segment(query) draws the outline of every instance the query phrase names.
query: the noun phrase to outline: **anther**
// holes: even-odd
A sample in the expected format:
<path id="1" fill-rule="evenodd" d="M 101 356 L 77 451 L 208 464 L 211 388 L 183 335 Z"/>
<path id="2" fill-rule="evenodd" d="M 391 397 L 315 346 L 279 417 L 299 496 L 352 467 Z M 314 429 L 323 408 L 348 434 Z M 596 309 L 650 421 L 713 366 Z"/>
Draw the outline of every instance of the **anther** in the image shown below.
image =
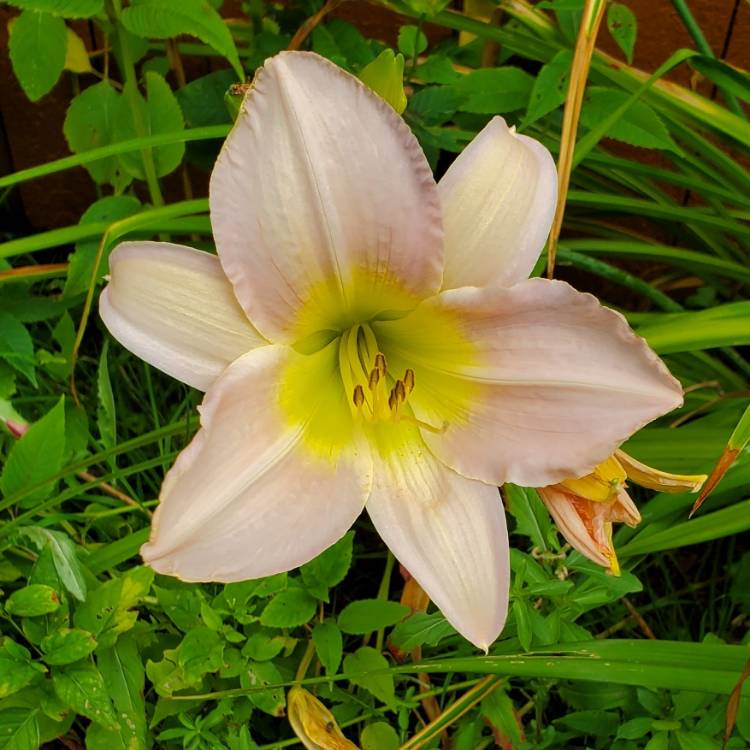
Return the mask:
<path id="1" fill-rule="evenodd" d="M 406 399 L 406 392 L 404 384 L 401 380 L 397 380 L 393 390 L 399 403 L 404 403 Z"/>
<path id="2" fill-rule="evenodd" d="M 405 391 L 407 396 L 413 391 L 415 384 L 415 375 L 413 369 L 407 368 L 402 381 L 404 385 Z"/>
<path id="3" fill-rule="evenodd" d="M 365 396 L 363 387 L 359 384 L 355 386 L 353 393 L 353 403 L 358 409 L 362 407 L 365 401 Z"/>
<path id="4" fill-rule="evenodd" d="M 398 398 L 396 394 L 395 389 L 392 389 L 389 396 L 388 400 L 388 404 L 389 408 L 392 412 L 396 412 L 399 404 Z"/>
<path id="5" fill-rule="evenodd" d="M 381 376 L 380 371 L 376 368 L 371 370 L 369 375 L 368 386 L 371 391 L 375 389 L 378 384 Z"/>
<path id="6" fill-rule="evenodd" d="M 386 375 L 386 360 L 384 354 L 380 352 L 378 352 L 375 357 L 374 366 L 378 370 L 381 377 Z"/>

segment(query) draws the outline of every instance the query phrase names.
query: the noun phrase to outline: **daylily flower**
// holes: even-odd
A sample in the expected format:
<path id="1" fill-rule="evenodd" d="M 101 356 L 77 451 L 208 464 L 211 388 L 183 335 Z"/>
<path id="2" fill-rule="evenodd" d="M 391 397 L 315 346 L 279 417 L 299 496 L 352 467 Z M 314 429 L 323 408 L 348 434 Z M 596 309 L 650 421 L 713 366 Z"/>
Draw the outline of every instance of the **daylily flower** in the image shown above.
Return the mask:
<path id="1" fill-rule="evenodd" d="M 357 80 L 315 54 L 290 52 L 271 58 L 259 72 L 216 163 L 210 183 L 211 218 L 218 257 L 184 247 L 154 242 L 123 243 L 110 257 L 111 280 L 100 300 L 101 315 L 113 336 L 146 361 L 206 393 L 201 408 L 201 428 L 165 478 L 150 540 L 142 549 L 144 560 L 159 572 L 194 581 L 233 581 L 266 576 L 304 564 L 342 536 L 365 506 L 380 535 L 458 631 L 484 649 L 499 635 L 507 613 L 509 564 L 507 529 L 497 486 L 507 481 L 539 487 L 588 473 L 639 427 L 682 403 L 681 387 L 621 316 L 561 282 L 527 278 L 546 240 L 556 200 L 554 160 L 542 145 L 493 119 L 436 184 L 416 138 L 395 111 Z"/>
<path id="2" fill-rule="evenodd" d="M 587 475 L 579 478 L 565 480 L 555 485 L 540 488 L 539 493 L 562 534 L 573 548 L 592 561 L 608 569 L 614 575 L 618 575 L 620 570 L 612 538 L 614 523 L 622 522 L 633 528 L 641 522 L 641 515 L 626 490 L 626 478 L 642 486 L 668 493 L 699 491 L 707 475 L 680 475 L 667 473 L 645 465 L 619 449 Z"/>

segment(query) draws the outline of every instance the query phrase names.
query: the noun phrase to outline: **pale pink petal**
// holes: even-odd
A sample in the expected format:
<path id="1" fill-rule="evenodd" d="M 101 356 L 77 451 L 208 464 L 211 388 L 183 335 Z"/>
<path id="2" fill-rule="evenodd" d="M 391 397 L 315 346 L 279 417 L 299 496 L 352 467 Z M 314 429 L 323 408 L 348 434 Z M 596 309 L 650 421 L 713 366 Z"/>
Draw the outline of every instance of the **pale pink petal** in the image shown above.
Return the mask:
<path id="1" fill-rule="evenodd" d="M 352 76 L 314 53 L 286 52 L 269 59 L 257 74 L 235 126 L 224 145 L 212 175 L 210 190 L 211 219 L 219 256 L 240 302 L 259 330 L 274 341 L 292 341 L 315 330 L 347 326 L 386 310 L 407 308 L 440 288 L 442 269 L 442 238 L 439 199 L 431 171 L 413 134 L 392 108 Z"/>
<path id="2" fill-rule="evenodd" d="M 443 289 L 451 289 L 463 286 L 512 285 L 528 277 L 544 247 L 554 214 L 557 194 L 557 179 L 555 163 L 548 150 L 538 141 L 509 129 L 502 117 L 494 117 L 455 160 L 439 183 L 445 239 L 445 263 Z"/>
<path id="3" fill-rule="evenodd" d="M 100 296 L 99 307 L 100 315 L 112 336 L 137 356 L 170 375 L 200 390 L 206 390 L 233 359 L 266 342 L 254 328 L 237 302 L 231 286 L 222 270 L 217 257 L 188 247 L 163 242 L 129 242 L 120 244 L 110 255 L 110 281 Z"/>
<path id="4" fill-rule="evenodd" d="M 325 389 L 317 403 L 310 403 L 308 423 L 297 423 L 283 410 L 280 389 L 284 370 L 298 355 L 286 347 L 273 345 L 256 349 L 230 365 L 207 393 L 201 408 L 201 428 L 189 446 L 182 452 L 164 482 L 150 540 L 141 550 L 144 560 L 158 572 L 193 581 L 240 581 L 274 574 L 304 564 L 342 536 L 360 513 L 371 485 L 371 462 L 368 451 L 358 452 L 356 445 L 334 456 L 324 454 L 309 442 L 310 427 L 318 417 L 328 418 L 332 409 L 349 409 L 342 396 L 340 403 L 333 389 Z M 304 359 L 311 375 L 321 382 L 326 374 L 338 378 L 335 345 Z"/>
<path id="5" fill-rule="evenodd" d="M 490 483 L 512 482 L 525 486 L 539 487 L 587 474 L 639 428 L 683 403 L 681 387 L 642 338 L 635 335 L 620 314 L 601 306 L 592 295 L 578 293 L 565 282 L 531 279 L 510 288 L 465 288 L 443 292 L 400 321 L 378 323 L 377 334 L 386 352 L 394 351 L 389 360 L 398 372 L 408 365 L 416 372 L 416 386 L 409 402 L 423 421 L 444 429 L 437 434 L 424 432 L 425 440 L 438 457 L 461 474 Z M 450 319 L 457 326 L 464 345 L 452 353 L 450 341 L 424 335 L 429 320 Z"/>
<path id="6" fill-rule="evenodd" d="M 485 650 L 500 634 L 507 615 L 509 588 L 509 546 L 504 511 L 497 488 L 462 477 L 441 464 L 425 447 L 416 442 L 381 460 L 375 459 L 373 490 L 366 507 L 375 527 L 401 564 L 407 569 L 454 627 L 473 644 Z"/>

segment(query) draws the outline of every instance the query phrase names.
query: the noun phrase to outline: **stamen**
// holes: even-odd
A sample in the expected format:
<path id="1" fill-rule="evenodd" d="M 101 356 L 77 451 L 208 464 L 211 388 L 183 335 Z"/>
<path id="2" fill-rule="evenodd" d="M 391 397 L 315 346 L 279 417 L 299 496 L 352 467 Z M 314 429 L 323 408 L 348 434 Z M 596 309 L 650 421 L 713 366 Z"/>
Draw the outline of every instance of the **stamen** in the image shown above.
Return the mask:
<path id="1" fill-rule="evenodd" d="M 404 387 L 407 397 L 414 390 L 415 384 L 415 376 L 414 372 L 411 368 L 407 368 L 404 375 L 403 380 Z"/>
<path id="2" fill-rule="evenodd" d="M 368 382 L 368 386 L 371 391 L 374 391 L 380 380 L 380 374 L 379 369 L 375 368 L 370 371 Z"/>
<path id="3" fill-rule="evenodd" d="M 359 384 L 357 384 L 354 389 L 353 394 L 353 402 L 357 409 L 361 409 L 365 402 L 365 396 L 363 387 Z"/>
<path id="4" fill-rule="evenodd" d="M 398 400 L 399 404 L 406 402 L 406 392 L 404 384 L 401 380 L 397 380 L 393 390 Z"/>
<path id="5" fill-rule="evenodd" d="M 374 365 L 377 370 L 379 370 L 381 377 L 385 376 L 387 370 L 386 365 L 386 360 L 384 354 L 380 352 L 378 352 L 375 357 Z"/>

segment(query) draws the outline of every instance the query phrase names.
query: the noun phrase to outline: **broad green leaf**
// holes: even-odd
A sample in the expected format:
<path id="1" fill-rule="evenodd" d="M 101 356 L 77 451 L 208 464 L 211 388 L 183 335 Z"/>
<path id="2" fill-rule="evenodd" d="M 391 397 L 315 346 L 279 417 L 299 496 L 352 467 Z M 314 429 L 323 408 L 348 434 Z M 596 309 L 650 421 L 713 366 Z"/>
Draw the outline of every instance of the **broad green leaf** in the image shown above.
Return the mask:
<path id="1" fill-rule="evenodd" d="M 32 663 L 29 651 L 15 642 L 10 637 L 5 637 L 0 648 L 0 700 L 24 688 L 37 678 L 45 671 L 43 665 Z"/>
<path id="2" fill-rule="evenodd" d="M 405 57 L 410 59 L 414 58 L 426 50 L 428 45 L 428 41 L 426 36 L 416 25 L 405 25 L 399 30 L 397 44 L 399 51 Z"/>
<path id="3" fill-rule="evenodd" d="M 409 652 L 423 645 L 437 645 L 443 638 L 455 634 L 455 631 L 440 612 L 429 614 L 417 612 L 395 627 L 390 636 L 390 641 L 402 651 Z"/>
<path id="4" fill-rule="evenodd" d="M 524 599 L 517 599 L 513 604 L 512 610 L 517 630 L 517 635 L 520 643 L 524 651 L 529 651 L 532 641 L 532 631 L 531 627 L 529 605 Z"/>
<path id="5" fill-rule="evenodd" d="M 216 632 L 206 627 L 198 627 L 188 632 L 177 650 L 177 663 L 182 669 L 188 681 L 195 684 L 205 673 L 217 671 L 221 668 L 224 645 L 222 640 Z"/>
<path id="6" fill-rule="evenodd" d="M 9 614 L 20 617 L 36 617 L 56 611 L 60 608 L 61 603 L 58 593 L 52 587 L 42 584 L 31 584 L 12 593 L 5 603 L 5 609 Z"/>
<path id="7" fill-rule="evenodd" d="M 7 0 L 8 3 L 24 10 L 39 11 L 66 18 L 88 18 L 102 12 L 104 8 L 104 0 Z"/>
<path id="8" fill-rule="evenodd" d="M 332 621 L 328 620 L 314 626 L 312 633 L 312 637 L 318 658 L 329 676 L 336 673 L 341 662 L 343 651 L 343 642 L 340 629 Z"/>
<path id="9" fill-rule="evenodd" d="M 526 72 L 518 68 L 509 67 L 480 69 L 467 74 L 453 86 L 464 98 L 460 107 L 462 111 L 479 114 L 502 114 L 526 108 L 535 80 Z"/>
<path id="10" fill-rule="evenodd" d="M 269 602 L 261 613 L 260 620 L 262 624 L 269 627 L 286 628 L 302 625 L 310 620 L 315 614 L 317 606 L 316 600 L 306 590 L 299 588 L 290 588 L 276 594 Z"/>
<path id="11" fill-rule="evenodd" d="M 11 26 L 9 40 L 9 53 L 14 72 L 25 93 L 32 102 L 36 102 L 51 90 L 57 82 L 64 68 L 67 45 L 67 35 L 65 23 L 61 18 L 45 13 L 32 10 L 24 10 Z"/>
<path id="12" fill-rule="evenodd" d="M 270 661 L 251 663 L 241 678 L 241 685 L 247 688 L 282 684 L 284 680 L 276 666 Z M 274 688 L 276 689 L 250 693 L 248 697 L 255 707 L 266 713 L 275 717 L 283 716 L 286 702 L 283 688 Z"/>
<path id="13" fill-rule="evenodd" d="M 394 625 L 405 618 L 410 612 L 409 608 L 396 602 L 386 600 L 370 599 L 351 602 L 343 609 L 338 618 L 338 625 L 342 632 L 349 634 L 357 634 L 362 635 Z"/>
<path id="14" fill-rule="evenodd" d="M 135 639 L 131 634 L 121 638 L 115 646 L 101 650 L 97 657 L 97 662 L 120 723 L 120 731 L 114 732 L 97 725 L 96 738 L 103 750 L 146 750 L 149 746 L 143 693 L 145 680 L 144 669 Z"/>
<path id="15" fill-rule="evenodd" d="M 63 460 L 65 436 L 65 414 L 64 397 L 62 396 L 55 406 L 43 417 L 32 425 L 28 430 L 11 448 L 0 478 L 0 488 L 6 496 L 22 491 L 27 487 L 38 483 L 39 479 L 54 474 L 60 470 Z M 28 494 L 21 503 L 25 508 L 43 501 L 52 491 L 55 484 L 51 483 Z"/>
<path id="16" fill-rule="evenodd" d="M 64 533 L 51 529 L 34 526 L 26 526 L 19 531 L 19 535 L 29 538 L 41 552 L 45 547 L 50 551 L 56 572 L 61 582 L 72 595 L 80 601 L 86 600 L 87 586 L 81 564 L 76 555 L 74 542 Z"/>
<path id="17" fill-rule="evenodd" d="M 76 243 L 74 252 L 68 256 L 69 266 L 64 288 L 64 296 L 68 298 L 77 296 L 86 292 L 90 284 L 99 243 L 99 238 L 92 240 L 80 241 Z M 114 195 L 103 197 L 91 204 L 81 217 L 80 224 L 85 224 L 105 222 L 110 224 L 138 213 L 142 207 L 140 202 L 135 196 Z M 101 263 L 97 273 L 97 278 L 101 278 L 105 274 L 108 267 L 108 258 L 113 248 L 110 244 L 102 255 Z"/>
<path id="18" fill-rule="evenodd" d="M 607 25 L 610 33 L 620 48 L 626 56 L 628 63 L 632 65 L 634 48 L 637 34 L 637 19 L 632 10 L 622 3 L 614 2 L 609 5 L 607 12 Z"/>
<path id="19" fill-rule="evenodd" d="M 181 586 L 177 588 L 163 588 L 159 586 L 153 586 L 158 601 L 164 612 L 169 618 L 183 633 L 201 625 L 201 604 L 203 600 L 201 594 L 195 587 Z"/>
<path id="20" fill-rule="evenodd" d="M 36 385 L 35 365 L 33 341 L 25 326 L 14 316 L 7 312 L 0 311 L 0 359 L 6 362 L 25 377 L 32 385 Z"/>
<path id="21" fill-rule="evenodd" d="M 13 707 L 0 710 L 0 747 L 4 750 L 37 750 L 41 745 L 41 741 L 38 719 L 40 710 L 20 707 Z"/>
<path id="22" fill-rule="evenodd" d="M 346 69 L 357 70 L 365 66 L 372 61 L 375 56 L 369 42 L 355 26 L 337 18 L 332 18 L 324 25 L 317 26 L 313 33 L 313 50 L 334 61 Z"/>
<path id="23" fill-rule="evenodd" d="M 426 83 L 443 84 L 453 84 L 461 78 L 461 74 L 456 70 L 450 58 L 442 54 L 433 54 L 417 67 L 416 76 L 422 81 Z"/>
<path id="24" fill-rule="evenodd" d="M 101 81 L 85 89 L 74 98 L 68 108 L 63 126 L 63 131 L 69 147 L 73 152 L 78 154 L 113 143 L 116 139 L 115 134 L 117 120 L 120 116 L 121 104 L 121 94 L 107 81 Z M 110 156 L 83 165 L 97 184 L 110 184 L 120 190 L 124 189 L 132 178 L 123 172 L 121 161 L 117 156 Z M 80 221 L 84 222 L 84 218 L 100 201 L 91 205 Z M 113 196 L 112 200 L 125 200 L 125 197 Z"/>
<path id="25" fill-rule="evenodd" d="M 553 528 L 550 518 L 538 493 L 533 488 L 523 488 L 510 484 L 504 484 L 503 493 L 506 500 L 508 510 L 516 521 L 516 533 L 523 534 L 531 539 L 535 547 L 543 551 L 548 550 L 550 535 Z"/>
<path id="26" fill-rule="evenodd" d="M 94 651 L 97 644 L 92 634 L 87 631 L 76 629 L 69 629 L 65 628 L 46 636 L 41 643 L 41 648 L 44 653 L 43 658 L 46 663 L 52 665 L 60 665 L 69 664 L 84 658 Z"/>
<path id="27" fill-rule="evenodd" d="M 350 530 L 337 542 L 311 561 L 301 567 L 301 572 L 304 583 L 318 597 L 318 591 L 314 589 L 316 583 L 327 589 L 337 585 L 344 579 L 351 565 L 352 559 L 354 532 Z"/>
<path id="28" fill-rule="evenodd" d="M 120 727 L 108 695 L 107 690 L 103 677 L 92 663 L 84 663 L 54 668 L 52 675 L 53 685 L 56 693 L 60 699 L 78 713 L 89 718 L 107 729 L 119 731 Z"/>
<path id="29" fill-rule="evenodd" d="M 393 675 L 387 673 L 388 663 L 384 656 L 374 648 L 365 646 L 348 655 L 344 659 L 343 671 L 353 684 L 362 687 L 388 706 L 393 706 L 395 702 L 395 692 Z"/>
<path id="30" fill-rule="evenodd" d="M 75 610 L 74 621 L 76 627 L 87 630 L 95 635 L 101 647 L 111 646 L 116 642 L 118 635 L 132 628 L 137 618 L 137 612 L 131 610 L 140 603 L 150 590 L 155 571 L 146 567 L 137 567 L 129 570 L 120 577 L 106 582 L 89 593 L 86 601 Z"/>
<path id="31" fill-rule="evenodd" d="M 652 108 L 642 101 L 636 101 L 609 130 L 606 135 L 611 138 L 620 140 L 634 146 L 680 152 L 670 135 L 669 131 L 660 117 Z M 586 90 L 580 121 L 583 127 L 592 128 L 625 103 L 630 97 L 629 92 L 600 87 L 591 87 Z"/>
<path id="32" fill-rule="evenodd" d="M 651 729 L 653 719 L 649 717 L 640 717 L 629 720 L 620 725 L 617 731 L 617 737 L 628 740 L 639 739 L 645 736 Z"/>
<path id="33" fill-rule="evenodd" d="M 401 54 L 395 55 L 391 49 L 387 48 L 381 52 L 379 56 L 360 71 L 359 78 L 366 85 L 392 106 L 395 111 L 401 115 L 407 106 L 407 100 L 403 85 L 404 58 Z"/>
<path id="34" fill-rule="evenodd" d="M 122 13 L 121 20 L 126 29 L 138 36 L 146 38 L 170 38 L 185 34 L 194 36 L 210 46 L 229 61 L 239 79 L 244 81 L 244 72 L 231 34 L 225 22 L 211 4 L 205 0 L 180 0 L 179 4 L 167 0 L 134 0 Z"/>
<path id="35" fill-rule="evenodd" d="M 370 724 L 365 727 L 360 736 L 360 743 L 363 750 L 397 750 L 401 743 L 398 735 L 394 729 L 387 723 L 382 721 Z"/>
<path id="36" fill-rule="evenodd" d="M 242 649 L 242 655 L 256 661 L 267 661 L 276 657 L 283 649 L 287 644 L 287 639 L 282 635 L 272 630 L 261 629 L 250 635 Z"/>
<path id="37" fill-rule="evenodd" d="M 139 101 L 148 135 L 178 132 L 184 130 L 184 119 L 178 102 L 168 83 L 158 73 L 149 72 L 145 74 L 146 88 L 146 100 L 137 91 L 135 96 Z M 185 152 L 185 142 L 178 142 L 151 149 L 157 176 L 162 177 L 174 171 L 180 164 Z M 130 97 L 122 96 L 119 101 L 115 126 L 116 140 L 127 140 L 137 138 L 139 134 L 133 118 L 138 116 L 133 110 Z M 131 152 L 121 155 L 120 160 L 129 174 L 140 179 L 146 179 L 141 152 Z"/>
<path id="38" fill-rule="evenodd" d="M 545 115 L 561 106 L 566 98 L 573 53 L 567 49 L 559 51 L 549 62 L 543 65 L 539 73 L 536 77 L 530 95 L 527 110 L 523 122 L 524 129 Z"/>
<path id="39" fill-rule="evenodd" d="M 87 49 L 81 37 L 68 27 L 66 30 L 67 35 L 66 54 L 64 65 L 64 69 L 78 74 L 89 73 L 93 70 L 91 66 Z"/>

